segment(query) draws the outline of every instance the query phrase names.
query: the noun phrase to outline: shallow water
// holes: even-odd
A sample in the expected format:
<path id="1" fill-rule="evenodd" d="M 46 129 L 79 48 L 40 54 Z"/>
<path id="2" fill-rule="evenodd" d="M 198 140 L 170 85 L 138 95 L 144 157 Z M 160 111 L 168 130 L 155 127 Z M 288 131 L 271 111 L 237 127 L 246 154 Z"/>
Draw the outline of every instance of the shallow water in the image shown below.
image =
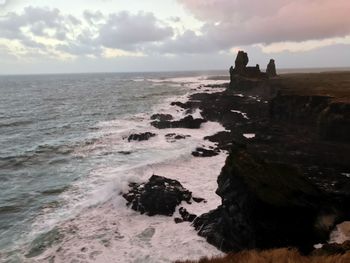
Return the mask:
<path id="1" fill-rule="evenodd" d="M 21 76 L 0 76 L 0 251 L 0 260 L 7 262 L 31 262 L 38 256 L 45 263 L 45 250 L 58 244 L 61 248 L 67 246 L 69 239 L 74 239 L 80 236 L 66 230 L 68 219 L 74 221 L 77 227 L 95 211 L 105 211 L 117 202 L 122 202 L 110 214 L 120 217 L 119 224 L 125 224 L 122 219 L 132 214 L 137 222 L 148 221 L 125 208 L 122 200 L 118 200 L 119 192 L 127 186 L 129 180 L 146 180 L 153 172 L 179 179 L 186 185 L 195 188 L 195 175 L 190 179 L 186 179 L 198 164 L 191 161 L 191 151 L 203 142 L 204 136 L 222 129 L 220 125 L 213 123 L 206 123 L 202 129 L 196 131 L 183 129 L 157 130 L 150 126 L 149 118 L 152 113 L 161 112 L 169 112 L 176 118 L 184 117 L 184 113 L 181 109 L 169 106 L 170 101 L 184 99 L 192 88 L 204 83 L 207 73 L 190 72 L 182 73 L 85 74 L 69 75 Z M 208 181 L 205 187 L 211 191 L 215 189 L 217 175 L 224 160 L 223 156 L 219 157 L 208 171 L 203 171 Z M 158 135 L 147 142 L 127 142 L 126 138 L 130 133 L 152 131 Z M 192 135 L 187 139 L 174 142 L 166 141 L 164 134 L 172 132 Z M 97 251 L 88 261 L 101 260 L 101 254 L 108 255 L 106 251 Z M 91 228 L 99 226 L 100 218 L 90 218 Z M 205 212 L 210 206 L 216 207 L 218 200 L 214 199 L 207 207 L 197 210 Z M 203 245 L 197 255 L 202 255 L 209 245 L 198 239 Z M 125 256 L 123 262 L 136 262 L 134 258 Z M 157 223 L 158 219 L 145 225 L 145 230 Z M 154 262 L 165 256 L 159 254 L 148 262 Z M 122 244 L 132 250 L 131 239 Z M 61 257 L 63 262 L 69 260 L 72 256 L 66 254 Z M 48 249 L 49 256 L 56 254 Z M 159 219 L 172 223 L 171 219 Z M 199 117 L 200 111 L 193 114 Z M 155 233 L 159 232 L 161 228 L 156 228 Z M 88 241 L 81 237 L 82 243 Z"/>

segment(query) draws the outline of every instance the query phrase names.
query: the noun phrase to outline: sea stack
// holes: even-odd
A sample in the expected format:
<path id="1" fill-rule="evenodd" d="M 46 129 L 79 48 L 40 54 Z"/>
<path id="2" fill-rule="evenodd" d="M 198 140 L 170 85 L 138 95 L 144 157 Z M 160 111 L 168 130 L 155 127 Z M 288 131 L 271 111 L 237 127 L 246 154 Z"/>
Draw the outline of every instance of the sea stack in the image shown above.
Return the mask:
<path id="1" fill-rule="evenodd" d="M 266 72 L 269 78 L 270 77 L 276 77 L 277 75 L 276 70 L 275 61 L 274 59 L 270 59 L 270 60 L 267 66 Z"/>
<path id="2" fill-rule="evenodd" d="M 230 88 L 232 88 L 243 87 L 246 82 L 246 81 L 260 79 L 265 79 L 267 78 L 267 74 L 260 71 L 260 67 L 257 63 L 256 66 L 247 66 L 249 61 L 248 55 L 247 53 L 243 51 L 239 51 L 235 60 L 235 67 L 231 66 L 229 71 L 230 73 Z"/>

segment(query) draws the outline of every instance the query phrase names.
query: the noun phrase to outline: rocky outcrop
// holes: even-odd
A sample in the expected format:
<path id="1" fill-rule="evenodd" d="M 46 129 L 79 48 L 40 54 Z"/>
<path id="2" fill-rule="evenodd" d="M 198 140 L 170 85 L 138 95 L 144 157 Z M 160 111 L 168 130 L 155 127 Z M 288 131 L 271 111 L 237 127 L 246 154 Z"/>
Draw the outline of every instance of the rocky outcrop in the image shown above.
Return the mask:
<path id="1" fill-rule="evenodd" d="M 249 61 L 248 55 L 247 53 L 243 51 L 239 51 L 235 60 L 235 69 L 234 67 L 235 74 L 245 74 L 245 71 Z"/>
<path id="2" fill-rule="evenodd" d="M 210 157 L 218 155 L 220 152 L 220 150 L 218 149 L 212 148 L 210 149 L 206 149 L 202 147 L 197 147 L 195 151 L 192 152 L 192 155 L 196 157 Z"/>
<path id="3" fill-rule="evenodd" d="M 144 132 L 146 133 L 132 134 L 128 137 L 128 142 L 133 141 L 143 141 L 148 140 L 152 137 L 156 136 L 156 134 L 149 132 Z"/>
<path id="4" fill-rule="evenodd" d="M 335 225 L 348 211 L 348 199 L 339 197 L 334 198 L 322 192 L 309 182 L 298 168 L 287 164 L 267 162 L 249 153 L 245 148 L 235 145 L 229 155 L 218 179 L 218 187 L 216 193 L 222 198 L 222 204 L 216 209 L 200 216 L 195 220 L 194 224 L 200 235 L 206 238 L 208 242 L 225 251 L 239 251 L 245 249 L 261 248 L 262 249 L 280 247 L 296 247 L 305 252 L 311 252 L 314 244 L 326 241 L 331 230 Z"/>
<path id="5" fill-rule="evenodd" d="M 173 119 L 173 116 L 170 114 L 154 114 L 151 116 L 151 120 L 167 121 L 169 121 Z"/>
<path id="6" fill-rule="evenodd" d="M 194 118 L 190 115 L 184 118 L 177 121 L 155 121 L 151 122 L 151 125 L 159 129 L 176 128 L 181 128 L 196 129 L 200 128 L 201 124 L 206 122 L 206 120 L 199 118 L 194 119 Z"/>
<path id="7" fill-rule="evenodd" d="M 270 77 L 276 77 L 277 75 L 275 63 L 274 59 L 271 59 L 268 64 L 267 66 L 266 73 L 268 76 L 268 77 L 272 78 Z"/>
<path id="8" fill-rule="evenodd" d="M 128 193 L 123 194 L 123 196 L 127 201 L 127 205 L 132 207 L 132 209 L 141 213 L 145 213 L 150 216 L 157 215 L 161 215 L 172 216 L 175 211 L 176 207 L 183 201 L 190 203 L 192 197 L 192 193 L 183 187 L 178 181 L 155 175 L 153 175 L 147 183 L 135 184 L 137 183 L 132 183 L 128 186 L 131 188 Z"/>
<path id="9" fill-rule="evenodd" d="M 236 58 L 235 62 L 235 66 L 234 69 L 231 65 L 229 72 L 230 72 L 230 83 L 229 87 L 232 88 L 238 88 L 238 87 L 242 88 L 243 84 L 242 83 L 251 81 L 251 79 L 257 80 L 265 79 L 267 78 L 267 74 L 260 71 L 260 68 L 258 64 L 254 67 L 248 67 L 247 65 L 249 61 L 248 55 L 247 53 L 243 51 L 239 51 Z"/>
<path id="10" fill-rule="evenodd" d="M 185 135 L 173 133 L 168 133 L 170 134 L 166 134 L 165 137 L 168 142 L 174 142 L 178 140 L 182 140 L 192 136 L 188 135 Z"/>

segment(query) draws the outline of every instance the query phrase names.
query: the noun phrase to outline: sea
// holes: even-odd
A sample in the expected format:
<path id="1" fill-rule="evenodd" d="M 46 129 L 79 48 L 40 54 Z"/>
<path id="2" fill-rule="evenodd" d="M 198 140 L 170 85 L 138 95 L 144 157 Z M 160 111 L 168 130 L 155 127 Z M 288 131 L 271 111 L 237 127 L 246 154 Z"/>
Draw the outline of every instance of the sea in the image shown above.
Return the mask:
<path id="1" fill-rule="evenodd" d="M 225 130 L 219 123 L 209 122 L 202 124 L 200 129 L 168 129 L 160 130 L 152 127 L 150 117 L 157 113 L 171 114 L 177 120 L 189 114 L 196 118 L 201 117 L 200 110 L 190 113 L 169 104 L 174 101 L 186 102 L 191 94 L 199 92 L 217 92 L 223 89 L 206 87 L 207 84 L 220 84 L 228 81 L 227 71 L 210 71 L 204 72 L 118 73 L 4 76 L 0 76 L 0 263 L 34 263 L 78 263 L 95 262 L 100 263 L 119 262 L 146 263 L 173 262 L 177 260 L 197 260 L 203 257 L 220 256 L 221 252 L 197 234 L 190 223 L 175 224 L 174 218 L 179 216 L 178 211 L 171 217 L 142 215 L 128 207 L 121 193 L 128 191 L 129 182 L 145 182 L 154 174 L 177 180 L 195 196 L 205 198 L 207 203 L 180 204 L 191 213 L 199 215 L 217 207 L 222 202 L 215 192 L 217 185 L 216 181 L 227 156 L 226 151 L 209 158 L 195 158 L 191 153 L 197 147 L 209 147 L 214 145 L 203 137 Z M 157 135 L 146 141 L 128 141 L 128 135 L 152 131 Z M 172 133 L 191 136 L 181 140 L 175 140 L 165 135 Z M 283 72 L 318 72 L 323 70 L 298 70 L 287 70 Z M 334 235 L 338 240 L 347 238 L 339 232 Z"/>
<path id="2" fill-rule="evenodd" d="M 225 161 L 226 153 L 210 158 L 195 158 L 190 154 L 197 146 L 211 146 L 210 142 L 203 140 L 203 137 L 225 129 L 219 124 L 207 122 L 199 130 L 173 129 L 158 130 L 150 125 L 150 116 L 155 113 L 169 113 L 177 120 L 187 115 L 185 111 L 175 106 L 170 106 L 171 101 L 186 101 L 189 95 L 202 90 L 210 91 L 205 85 L 209 83 L 223 83 L 207 79 L 227 72 L 206 72 L 119 73 L 42 75 L 0 76 L 0 262 L 171 262 L 181 259 L 198 259 L 204 256 L 221 255 L 219 251 L 197 235 L 189 223 L 175 224 L 174 217 L 141 215 L 127 207 L 121 193 L 127 191 L 129 182 L 143 182 L 155 174 L 178 180 L 195 195 L 206 199 L 207 203 L 184 205 L 190 212 L 200 214 L 216 207 L 221 201 L 215 194 L 216 180 Z M 147 141 L 127 141 L 129 135 L 142 132 L 154 132 L 156 136 Z M 171 140 L 166 135 L 172 133 L 192 136 L 182 140 Z M 192 113 L 193 117 L 200 117 L 200 110 Z"/>

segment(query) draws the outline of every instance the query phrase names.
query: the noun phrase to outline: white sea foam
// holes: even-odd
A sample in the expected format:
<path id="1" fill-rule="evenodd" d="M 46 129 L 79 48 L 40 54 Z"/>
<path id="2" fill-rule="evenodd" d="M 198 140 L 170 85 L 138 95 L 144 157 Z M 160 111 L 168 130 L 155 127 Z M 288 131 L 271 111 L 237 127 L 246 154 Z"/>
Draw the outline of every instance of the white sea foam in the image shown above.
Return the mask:
<path id="1" fill-rule="evenodd" d="M 257 136 L 253 133 L 246 133 L 248 134 L 243 134 L 244 137 L 248 139 L 256 138 L 254 137 Z"/>
<path id="2" fill-rule="evenodd" d="M 146 181 L 153 173 L 178 180 L 196 196 L 207 199 L 207 203 L 182 204 L 188 211 L 199 215 L 212 209 L 219 205 L 220 199 L 215 193 L 217 178 L 226 158 L 226 153 L 222 152 L 217 156 L 209 158 L 195 158 L 190 153 L 198 146 L 204 147 L 215 146 L 212 142 L 202 140 L 206 136 L 224 130 L 220 124 L 212 122 L 203 123 L 200 129 L 167 129 L 159 130 L 150 125 L 149 114 L 139 114 L 131 117 L 98 123 L 91 136 L 100 138 L 90 144 L 81 147 L 75 150 L 74 155 L 78 158 L 84 158 L 92 155 L 101 156 L 101 163 L 97 162 L 95 168 L 90 171 L 89 176 L 76 182 L 70 189 L 62 194 L 65 205 L 52 213 L 48 212 L 39 217 L 33 226 L 33 235 L 58 226 L 64 234 L 63 240 L 47 250 L 35 259 L 35 262 L 47 262 L 48 258 L 55 256 L 55 262 L 70 262 L 74 260 L 88 262 L 170 262 L 180 259 L 198 259 L 203 256 L 209 256 L 222 254 L 216 248 L 208 244 L 203 238 L 199 237 L 189 223 L 175 224 L 172 217 L 157 216 L 149 217 L 133 211 L 125 206 L 126 201 L 120 196 L 120 192 L 126 191 L 129 182 L 133 181 L 137 182 Z M 175 101 L 185 102 L 191 94 L 202 91 L 192 89 L 200 85 L 205 85 L 213 82 L 201 77 L 161 80 L 187 84 L 190 90 L 185 96 L 169 98 L 159 105 L 155 105 L 153 109 L 154 113 L 163 113 L 172 114 L 175 120 L 182 118 L 187 114 L 177 106 L 169 106 L 170 102 Z M 129 134 L 147 132 L 154 132 L 156 136 L 142 142 L 126 141 Z M 174 133 L 192 136 L 186 139 L 169 142 L 164 136 L 169 133 Z M 200 111 L 196 110 L 192 115 L 195 119 L 201 117 Z M 216 88 L 212 92 L 221 90 Z"/>
<path id="3" fill-rule="evenodd" d="M 246 115 L 248 114 L 237 110 L 231 110 L 231 112 L 236 113 L 242 115 L 243 118 L 248 119 L 250 118 Z"/>

